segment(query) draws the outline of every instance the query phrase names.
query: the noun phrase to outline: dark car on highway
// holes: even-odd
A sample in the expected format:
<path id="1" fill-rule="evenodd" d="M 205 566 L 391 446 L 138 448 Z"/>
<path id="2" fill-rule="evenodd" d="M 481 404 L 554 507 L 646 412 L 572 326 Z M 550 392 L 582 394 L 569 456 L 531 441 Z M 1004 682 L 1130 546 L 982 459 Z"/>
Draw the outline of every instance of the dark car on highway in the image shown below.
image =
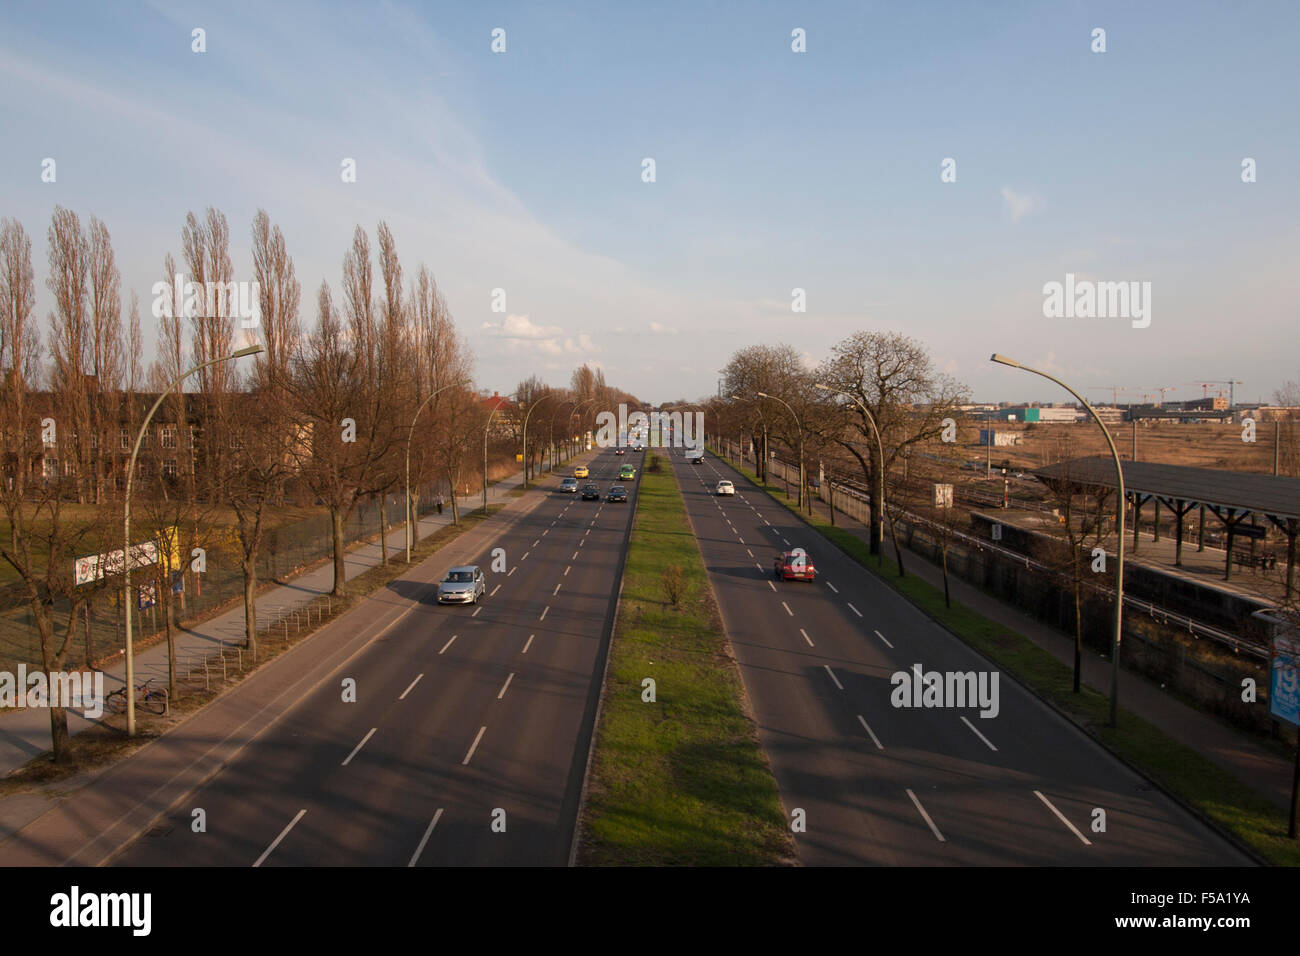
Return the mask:
<path id="1" fill-rule="evenodd" d="M 600 500 L 601 494 L 598 485 L 594 483 L 589 483 L 583 486 L 581 496 L 583 500 Z"/>
<path id="2" fill-rule="evenodd" d="M 628 497 L 625 487 L 621 485 L 613 485 L 609 490 L 606 499 L 609 502 L 626 502 Z"/>

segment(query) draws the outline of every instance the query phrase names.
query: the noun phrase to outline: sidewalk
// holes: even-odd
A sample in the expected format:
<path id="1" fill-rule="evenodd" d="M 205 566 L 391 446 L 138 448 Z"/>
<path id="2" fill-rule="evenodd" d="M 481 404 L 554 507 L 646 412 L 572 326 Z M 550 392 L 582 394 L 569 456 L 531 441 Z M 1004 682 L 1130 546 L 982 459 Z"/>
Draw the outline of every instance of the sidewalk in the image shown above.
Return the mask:
<path id="1" fill-rule="evenodd" d="M 1290 807 L 1292 762 L 1262 747 L 1242 733 L 1166 695 L 1141 676 L 1121 669 L 1119 681 L 1121 705 L 1196 751 L 1281 808 Z M 953 600 L 1022 635 L 1066 665 L 1073 668 L 1073 643 L 1072 638 L 1005 604 L 953 575 L 948 580 Z M 1112 670 L 1110 662 L 1085 650 L 1083 658 L 1083 680 L 1087 685 L 1109 697 Z M 914 552 L 904 549 L 905 571 L 942 590 L 942 568 Z M 869 528 L 836 507 L 836 526 L 869 541 Z M 827 504 L 813 497 L 813 507 L 820 517 L 830 518 Z M 884 564 L 885 574 L 896 574 L 897 566 L 889 549 Z M 777 486 L 774 493 L 779 497 L 783 492 Z M 752 469 L 752 459 L 744 463 Z"/>
<path id="2" fill-rule="evenodd" d="M 50 749 L 50 721 L 48 709 L 21 709 L 0 713 L 0 778 Z M 244 641 L 244 609 L 241 601 L 232 608 L 187 630 L 176 630 L 174 640 L 178 677 L 183 677 L 189 663 L 218 653 L 223 645 L 241 647 Z M 255 601 L 259 621 L 273 619 L 277 611 L 296 609 L 333 590 L 333 561 L 327 561 L 287 582 L 262 592 Z M 136 652 L 134 659 L 135 679 L 137 684 L 154 677 L 156 685 L 166 686 L 168 673 L 166 641 Z M 377 539 L 358 543 L 345 556 L 345 579 L 349 581 L 380 563 L 380 547 Z M 488 487 L 488 505 L 509 501 L 509 493 L 522 485 L 522 470 Z M 390 561 L 404 561 L 406 540 L 404 524 L 398 522 L 386 535 Z M 434 513 L 421 517 L 416 525 L 421 539 L 452 522 L 449 505 L 442 516 Z M 125 684 L 125 661 L 104 668 L 106 694 Z M 69 734 L 76 734 L 98 723 L 68 709 Z M 462 501 L 463 514 L 481 506 L 481 494 Z M 547 472 L 541 471 L 531 482 L 546 481 Z"/>

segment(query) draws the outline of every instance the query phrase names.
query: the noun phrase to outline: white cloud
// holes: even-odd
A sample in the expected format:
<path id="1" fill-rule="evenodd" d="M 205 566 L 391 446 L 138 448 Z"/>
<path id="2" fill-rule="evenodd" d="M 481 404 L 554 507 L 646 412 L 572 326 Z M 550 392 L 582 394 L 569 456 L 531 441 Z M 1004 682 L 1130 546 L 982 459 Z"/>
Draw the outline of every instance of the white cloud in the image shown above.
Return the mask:
<path id="1" fill-rule="evenodd" d="M 652 332 L 659 334 L 665 334 L 674 335 L 678 334 L 678 329 L 660 323 L 652 320 L 649 327 Z"/>
<path id="2" fill-rule="evenodd" d="M 491 336 L 509 339 L 551 339 L 563 334 L 563 329 L 557 326 L 543 326 L 532 323 L 528 315 L 509 314 L 499 323 L 485 322 L 481 328 Z"/>
<path id="3" fill-rule="evenodd" d="M 1004 207 L 1012 222 L 1017 222 L 1025 215 L 1041 208 L 1043 202 L 1038 197 L 1028 194 L 1021 194 L 1016 192 L 1010 187 L 1004 186 L 1001 190 L 1001 194 L 1004 201 Z"/>

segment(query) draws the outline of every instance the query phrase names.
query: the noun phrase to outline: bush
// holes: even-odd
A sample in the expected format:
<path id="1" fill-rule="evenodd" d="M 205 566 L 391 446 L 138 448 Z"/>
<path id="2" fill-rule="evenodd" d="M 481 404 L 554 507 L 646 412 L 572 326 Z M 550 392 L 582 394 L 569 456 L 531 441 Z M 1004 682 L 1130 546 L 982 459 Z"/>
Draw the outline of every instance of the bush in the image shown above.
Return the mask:
<path id="1" fill-rule="evenodd" d="M 669 564 L 663 569 L 661 581 L 664 593 L 668 602 L 675 607 L 679 605 L 685 589 L 685 578 L 682 568 L 676 564 Z"/>
<path id="2" fill-rule="evenodd" d="M 652 473 L 659 473 L 663 470 L 661 457 L 653 454 L 650 457 L 647 470 Z"/>

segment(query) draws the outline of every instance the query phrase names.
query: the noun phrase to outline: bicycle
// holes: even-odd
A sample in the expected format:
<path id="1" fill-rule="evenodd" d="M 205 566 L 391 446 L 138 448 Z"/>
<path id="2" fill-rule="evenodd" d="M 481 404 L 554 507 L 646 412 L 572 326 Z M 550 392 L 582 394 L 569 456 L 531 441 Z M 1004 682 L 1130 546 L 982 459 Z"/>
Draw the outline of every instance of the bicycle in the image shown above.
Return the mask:
<path id="1" fill-rule="evenodd" d="M 155 680 L 152 678 L 136 686 L 136 699 L 137 707 L 142 708 L 156 715 L 163 715 L 167 709 L 167 693 L 165 689 L 154 689 L 149 686 Z M 112 713 L 124 713 L 127 708 L 126 688 L 122 687 L 106 695 L 105 702 L 105 709 Z"/>

